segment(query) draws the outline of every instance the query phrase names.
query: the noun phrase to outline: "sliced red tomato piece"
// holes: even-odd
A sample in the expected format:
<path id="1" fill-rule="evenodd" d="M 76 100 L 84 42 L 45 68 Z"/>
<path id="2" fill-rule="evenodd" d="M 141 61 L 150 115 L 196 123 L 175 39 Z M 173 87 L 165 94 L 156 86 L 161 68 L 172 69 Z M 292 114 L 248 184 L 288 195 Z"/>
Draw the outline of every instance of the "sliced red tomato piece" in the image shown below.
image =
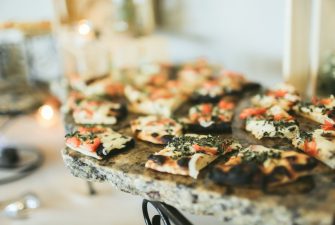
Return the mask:
<path id="1" fill-rule="evenodd" d="M 285 90 L 273 90 L 275 91 L 270 91 L 269 90 L 268 95 L 274 96 L 279 98 L 284 97 L 287 93 L 287 91 Z"/>
<path id="2" fill-rule="evenodd" d="M 333 130 L 335 130 L 335 124 L 330 122 L 326 120 L 325 122 L 326 123 L 322 125 L 321 128 L 326 131 Z"/>
<path id="3" fill-rule="evenodd" d="M 333 100 L 331 98 L 327 98 L 319 99 L 317 97 L 313 97 L 312 99 L 312 103 L 315 105 L 320 105 L 318 104 L 327 105 L 331 104 Z"/>
<path id="4" fill-rule="evenodd" d="M 304 145 L 304 149 L 306 153 L 312 156 L 316 156 L 318 153 L 317 149 L 317 145 L 314 139 L 310 141 L 306 140 L 305 139 Z"/>
<path id="5" fill-rule="evenodd" d="M 105 86 L 105 91 L 110 95 L 122 95 L 124 92 L 124 85 L 119 83 L 112 83 L 114 84 L 109 84 Z"/>
<path id="6" fill-rule="evenodd" d="M 232 102 L 227 101 L 223 100 L 221 100 L 218 105 L 220 107 L 218 108 L 225 109 L 233 109 L 235 106 L 236 105 Z"/>
<path id="7" fill-rule="evenodd" d="M 155 100 L 165 98 L 169 98 L 173 97 L 173 94 L 168 91 L 169 90 L 163 89 L 155 89 L 151 94 L 151 96 L 150 96 L 152 100 Z"/>
<path id="8" fill-rule="evenodd" d="M 266 108 L 248 108 L 244 109 L 240 114 L 240 118 L 242 119 L 245 119 L 251 116 L 261 115 L 265 113 L 266 112 Z"/>
<path id="9" fill-rule="evenodd" d="M 221 115 L 217 116 L 219 117 L 221 121 L 226 121 L 227 119 L 225 115 Z"/>
<path id="10" fill-rule="evenodd" d="M 224 76 L 228 76 L 227 77 L 239 79 L 243 80 L 244 78 L 243 74 L 241 73 L 229 70 L 224 70 L 220 73 Z"/>
<path id="11" fill-rule="evenodd" d="M 218 81 L 214 80 L 210 80 L 212 81 L 208 81 L 204 83 L 203 83 L 202 87 L 208 89 L 212 88 L 213 87 L 218 85 Z"/>
<path id="12" fill-rule="evenodd" d="M 98 146 L 99 146 L 101 142 L 99 138 L 95 138 L 92 140 L 88 140 L 82 145 L 89 150 L 89 151 L 94 152 L 96 151 Z"/>
<path id="13" fill-rule="evenodd" d="M 203 104 L 201 107 L 202 113 L 206 114 L 210 114 L 212 111 L 212 107 L 213 109 L 212 104 Z"/>
<path id="14" fill-rule="evenodd" d="M 83 111 L 86 115 L 88 118 L 94 117 L 93 116 L 94 112 L 93 111 L 86 108 L 82 108 L 84 109 L 78 109 L 79 111 Z"/>
<path id="15" fill-rule="evenodd" d="M 276 114 L 275 116 L 274 114 L 274 120 L 278 121 L 281 120 L 287 120 L 288 121 L 293 119 L 293 117 L 292 116 L 288 116 L 280 114 Z"/>
<path id="16" fill-rule="evenodd" d="M 328 105 L 332 103 L 332 99 L 330 98 L 324 98 L 326 99 L 322 99 L 321 98 L 320 103 L 324 105 Z"/>
<path id="17" fill-rule="evenodd" d="M 79 139 L 80 138 L 74 137 L 70 137 L 66 139 L 66 143 L 72 145 L 76 147 L 78 147 L 81 143 Z"/>
<path id="18" fill-rule="evenodd" d="M 85 133 L 90 131 L 90 128 L 86 127 L 78 127 L 78 129 L 77 129 L 79 133 Z"/>
<path id="19" fill-rule="evenodd" d="M 217 148 L 215 147 L 201 146 L 197 144 L 194 144 L 193 147 L 196 151 L 197 152 L 204 152 L 205 154 L 212 155 L 217 155 Z"/>

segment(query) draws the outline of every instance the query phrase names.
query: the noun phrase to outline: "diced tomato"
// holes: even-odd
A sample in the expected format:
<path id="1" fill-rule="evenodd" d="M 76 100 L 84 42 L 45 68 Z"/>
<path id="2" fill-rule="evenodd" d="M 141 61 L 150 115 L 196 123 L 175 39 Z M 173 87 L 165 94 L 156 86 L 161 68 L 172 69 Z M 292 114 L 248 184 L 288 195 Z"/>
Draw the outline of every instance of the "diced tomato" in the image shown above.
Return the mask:
<path id="1" fill-rule="evenodd" d="M 223 100 L 221 100 L 218 105 L 220 107 L 218 108 L 225 109 L 233 109 L 235 106 L 236 105 L 232 102 L 227 101 Z"/>
<path id="2" fill-rule="evenodd" d="M 328 105 L 332 103 L 332 99 L 330 98 L 324 98 L 326 99 L 321 99 L 320 102 L 321 104 Z"/>
<path id="3" fill-rule="evenodd" d="M 169 88 L 178 88 L 180 85 L 179 81 L 175 80 L 170 80 L 166 83 L 166 87 Z"/>
<path id="4" fill-rule="evenodd" d="M 307 141 L 307 139 L 304 143 L 304 149 L 306 153 L 312 156 L 316 156 L 318 152 L 317 150 L 317 146 L 315 141 L 314 139 L 311 141 Z"/>
<path id="5" fill-rule="evenodd" d="M 251 116 L 261 115 L 265 113 L 266 112 L 266 108 L 248 108 L 244 109 L 240 114 L 240 118 L 242 119 L 245 119 Z"/>
<path id="6" fill-rule="evenodd" d="M 82 145 L 89 150 L 89 151 L 94 152 L 98 149 L 97 148 L 101 142 L 99 138 L 95 138 L 92 140 L 88 140 Z"/>
<path id="7" fill-rule="evenodd" d="M 326 131 L 333 130 L 335 130 L 335 124 L 330 122 L 326 120 L 325 122 L 326 123 L 322 125 L 321 128 Z"/>
<path id="8" fill-rule="evenodd" d="M 66 143 L 74 146 L 77 147 L 80 145 L 80 141 L 79 138 L 75 137 L 70 137 L 66 139 Z"/>
<path id="9" fill-rule="evenodd" d="M 92 106 L 98 106 L 102 104 L 102 102 L 100 101 L 89 101 L 88 100 L 87 105 Z"/>
<path id="10" fill-rule="evenodd" d="M 220 73 L 224 76 L 225 76 L 229 77 L 243 80 L 244 78 L 243 74 L 241 73 L 229 70 L 224 70 Z"/>
<path id="11" fill-rule="evenodd" d="M 171 94 L 168 90 L 164 89 L 155 89 L 151 94 L 151 99 L 153 100 L 165 98 L 169 98 L 173 96 L 172 93 Z"/>
<path id="12" fill-rule="evenodd" d="M 91 110 L 83 108 L 84 109 L 79 109 L 77 110 L 82 110 L 86 115 L 86 116 L 90 118 L 93 117 L 94 112 Z"/>
<path id="13" fill-rule="evenodd" d="M 333 100 L 331 98 L 327 98 L 319 99 L 317 97 L 313 97 L 312 99 L 312 103 L 315 105 L 320 105 L 318 104 L 327 105 L 331 104 Z"/>
<path id="14" fill-rule="evenodd" d="M 209 89 L 213 87 L 218 85 L 218 81 L 214 80 L 209 80 L 211 81 L 208 81 L 204 83 L 203 83 L 202 87 L 205 88 Z"/>
<path id="15" fill-rule="evenodd" d="M 221 121 L 226 121 L 227 119 L 225 115 L 221 115 L 217 116 L 219 117 Z"/>
<path id="16" fill-rule="evenodd" d="M 312 96 L 312 100 L 311 100 L 314 105 L 317 105 L 318 103 L 318 98 L 314 96 L 313 98 Z"/>
<path id="17" fill-rule="evenodd" d="M 278 121 L 279 120 L 288 120 L 286 121 L 291 120 L 294 118 L 291 116 L 284 117 L 286 116 L 280 114 L 276 114 L 275 116 L 274 114 L 274 120 Z"/>
<path id="18" fill-rule="evenodd" d="M 195 113 L 190 115 L 190 119 L 191 121 L 195 121 L 199 118 L 197 117 L 200 117 L 200 114 L 199 113 Z"/>
<path id="19" fill-rule="evenodd" d="M 91 130 L 87 127 L 78 127 L 78 129 L 77 129 L 79 133 L 85 133 L 90 131 Z"/>
<path id="20" fill-rule="evenodd" d="M 110 84 L 106 85 L 105 90 L 107 94 L 108 92 L 108 94 L 113 96 L 114 95 L 122 95 L 124 92 L 124 85 L 119 83 L 112 83 L 114 84 Z"/>
<path id="21" fill-rule="evenodd" d="M 82 127 L 78 127 L 77 130 L 78 132 L 82 134 L 93 133 L 100 133 L 105 131 L 106 129 L 102 127 L 88 127 L 80 126 Z"/>
<path id="22" fill-rule="evenodd" d="M 206 114 L 210 114 L 212 111 L 212 104 L 203 104 L 201 107 L 202 113 Z"/>
<path id="23" fill-rule="evenodd" d="M 284 97 L 287 93 L 287 91 L 283 90 L 277 90 L 273 91 L 270 91 L 269 90 L 268 95 L 274 96 L 279 98 Z"/>
<path id="24" fill-rule="evenodd" d="M 217 155 L 217 148 L 215 147 L 201 146 L 197 144 L 194 144 L 193 147 L 196 151 L 197 152 L 203 152 L 209 155 Z"/>

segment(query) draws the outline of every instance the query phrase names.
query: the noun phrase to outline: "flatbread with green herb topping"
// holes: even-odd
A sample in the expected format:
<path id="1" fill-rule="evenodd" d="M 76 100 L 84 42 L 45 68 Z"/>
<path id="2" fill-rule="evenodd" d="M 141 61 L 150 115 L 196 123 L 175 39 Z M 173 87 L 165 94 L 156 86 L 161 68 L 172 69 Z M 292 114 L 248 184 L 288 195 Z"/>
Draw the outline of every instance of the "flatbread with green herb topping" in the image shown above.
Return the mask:
<path id="1" fill-rule="evenodd" d="M 218 184 L 227 185 L 240 185 L 273 186 L 292 182 L 296 180 L 300 177 L 308 175 L 312 169 L 316 166 L 316 160 L 315 160 L 307 155 L 292 150 L 286 151 L 265 147 L 261 145 L 250 145 L 249 147 L 245 148 L 233 155 L 225 162 L 218 164 L 211 172 L 210 178 Z"/>
<path id="2" fill-rule="evenodd" d="M 279 106 L 274 106 L 268 109 L 264 108 L 247 108 L 242 111 L 240 115 L 240 119 L 245 119 L 245 129 L 253 134 L 257 139 L 261 139 L 264 137 L 273 137 L 286 138 L 290 140 L 294 138 L 298 134 L 299 130 L 298 124 L 296 120 L 283 109 Z"/>
<path id="3" fill-rule="evenodd" d="M 145 117 L 140 117 L 130 122 L 132 132 L 133 132 L 136 138 L 153 143 L 158 144 L 165 144 L 170 141 L 173 137 L 182 135 L 182 125 L 178 123 L 174 120 L 170 118 L 166 117 L 154 116 L 147 116 Z"/>
<path id="4" fill-rule="evenodd" d="M 319 160 L 330 167 L 330 168 L 335 169 L 335 124 L 326 126 L 322 126 L 322 129 L 317 129 L 312 132 L 301 132 L 297 137 L 292 140 L 292 144 L 296 147 L 303 151 L 307 154 Z"/>
<path id="5" fill-rule="evenodd" d="M 180 119 L 179 121 L 181 122 L 186 130 L 193 133 L 218 133 L 231 132 L 231 124 L 234 113 L 235 103 L 230 101 L 222 100 L 218 104 L 205 103 L 197 105 L 190 108 L 188 116 Z"/>
<path id="6" fill-rule="evenodd" d="M 241 148 L 240 144 L 233 140 L 227 139 L 223 139 L 219 137 L 208 135 L 185 135 L 173 138 L 164 149 L 154 154 L 150 155 L 144 167 L 159 171 L 174 174 L 189 176 L 197 178 L 199 171 L 205 167 L 221 155 Z"/>
<path id="7" fill-rule="evenodd" d="M 328 123 L 335 124 L 335 99 L 333 95 L 331 95 L 331 96 L 327 98 L 319 99 L 314 98 L 311 102 L 302 102 L 297 105 L 293 108 L 294 110 L 297 114 L 314 121 L 323 124 Z"/>
<path id="8" fill-rule="evenodd" d="M 126 150 L 134 146 L 134 141 L 131 137 L 125 136 L 112 130 L 112 129 L 99 126 L 95 127 L 86 127 L 82 126 L 77 128 L 73 131 L 65 135 L 65 140 L 66 146 L 73 150 L 77 151 L 83 154 L 100 160 L 108 158 L 115 153 Z"/>

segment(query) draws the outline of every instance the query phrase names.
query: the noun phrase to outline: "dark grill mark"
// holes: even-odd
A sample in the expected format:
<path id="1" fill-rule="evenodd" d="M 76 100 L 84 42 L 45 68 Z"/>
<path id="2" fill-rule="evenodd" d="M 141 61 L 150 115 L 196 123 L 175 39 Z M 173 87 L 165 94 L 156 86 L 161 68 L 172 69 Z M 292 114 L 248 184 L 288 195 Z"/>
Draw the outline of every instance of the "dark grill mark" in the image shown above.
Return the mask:
<path id="1" fill-rule="evenodd" d="M 190 158 L 186 157 L 184 157 L 180 159 L 177 161 L 177 164 L 181 167 L 187 168 L 188 166 L 188 164 L 190 160 Z"/>
<path id="2" fill-rule="evenodd" d="M 163 165 L 164 163 L 167 159 L 167 157 L 162 155 L 157 155 L 151 154 L 148 158 L 148 160 L 151 160 L 159 165 Z"/>
<path id="3" fill-rule="evenodd" d="M 96 151 L 97 155 L 102 157 L 106 156 L 103 152 L 104 148 L 102 143 L 100 143 L 99 146 L 98 146 Z"/>

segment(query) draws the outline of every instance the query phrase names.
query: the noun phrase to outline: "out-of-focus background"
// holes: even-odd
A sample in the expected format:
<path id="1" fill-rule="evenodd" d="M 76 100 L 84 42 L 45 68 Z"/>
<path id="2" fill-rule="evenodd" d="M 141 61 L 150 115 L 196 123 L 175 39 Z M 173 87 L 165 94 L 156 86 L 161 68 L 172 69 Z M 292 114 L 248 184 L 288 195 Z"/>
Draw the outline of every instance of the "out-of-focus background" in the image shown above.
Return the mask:
<path id="1" fill-rule="evenodd" d="M 160 18 L 161 25 L 157 26 L 152 36 L 158 36 L 168 43 L 168 59 L 174 62 L 182 62 L 199 57 L 204 57 L 211 61 L 222 64 L 230 68 L 243 72 L 253 79 L 265 81 L 269 84 L 273 84 L 281 80 L 283 50 L 285 1 L 273 1 L 259 0 L 247 1 L 212 0 L 205 3 L 199 0 L 193 1 L 189 0 L 183 1 L 172 0 L 168 1 L 159 1 L 162 14 Z M 53 0 L 29 0 L 25 1 L 13 0 L 3 0 L 0 4 L 1 9 L 0 22 L 11 21 L 28 21 L 53 20 L 55 16 Z M 94 3 L 98 9 L 102 3 L 110 6 L 109 11 L 113 10 L 108 0 L 101 3 Z M 155 51 L 165 51 L 166 46 L 158 47 Z M 147 4 L 145 0 L 139 0 L 137 4 Z"/>

